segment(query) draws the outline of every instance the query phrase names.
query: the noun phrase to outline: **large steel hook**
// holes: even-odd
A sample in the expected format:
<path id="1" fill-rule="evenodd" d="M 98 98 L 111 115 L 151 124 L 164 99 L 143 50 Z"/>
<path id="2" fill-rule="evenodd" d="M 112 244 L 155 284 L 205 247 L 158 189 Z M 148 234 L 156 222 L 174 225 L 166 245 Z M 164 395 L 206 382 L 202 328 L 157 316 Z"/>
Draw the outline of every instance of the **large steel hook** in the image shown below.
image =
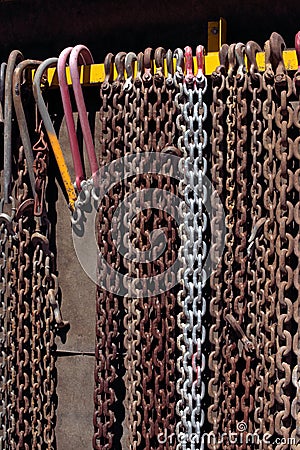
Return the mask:
<path id="1" fill-rule="evenodd" d="M 153 71 L 153 64 L 152 66 L 153 58 L 153 49 L 150 47 L 149 47 L 145 49 L 144 54 L 144 68 L 143 81 L 147 83 L 150 83 L 152 79 Z"/>
<path id="2" fill-rule="evenodd" d="M 281 35 L 275 32 L 273 32 L 270 37 L 269 41 L 270 51 L 270 61 L 272 65 L 273 71 L 275 70 L 275 82 L 280 83 L 285 81 L 286 70 L 283 59 L 283 50 L 287 47 Z"/>
<path id="3" fill-rule="evenodd" d="M 248 41 L 245 48 L 245 53 L 247 57 L 249 65 L 249 70 L 250 74 L 253 79 L 257 79 L 258 67 L 256 59 L 256 55 L 258 52 L 262 52 L 262 50 L 260 46 L 254 41 Z"/>
<path id="4" fill-rule="evenodd" d="M 246 71 L 244 56 L 245 54 L 245 45 L 240 42 L 236 44 L 235 49 L 235 53 L 237 65 L 237 73 L 236 77 L 239 83 L 240 83 L 244 80 Z"/>
<path id="5" fill-rule="evenodd" d="M 298 65 L 298 69 L 294 76 L 294 90 L 297 96 L 297 91 L 299 91 L 300 87 L 300 31 L 296 34 L 295 39 L 295 48 L 297 57 Z"/>
<path id="6" fill-rule="evenodd" d="M 76 193 L 64 158 L 62 150 L 49 114 L 41 91 L 41 79 L 46 69 L 52 66 L 56 66 L 59 58 L 50 58 L 41 63 L 35 74 L 33 84 L 33 91 L 35 99 L 51 145 L 57 162 L 66 191 L 70 208 L 73 212 L 76 199 Z"/>
<path id="7" fill-rule="evenodd" d="M 222 84 L 223 88 L 225 83 L 224 78 L 226 73 L 228 69 L 228 52 L 229 48 L 228 44 L 223 44 L 220 49 L 219 52 L 219 59 L 220 63 L 212 74 L 211 76 L 213 83 L 214 86 L 221 86 Z"/>
<path id="8" fill-rule="evenodd" d="M 3 102 L 4 102 L 5 82 L 5 78 L 7 63 L 3 62 L 1 65 L 0 70 L 0 122 L 3 127 L 4 125 L 4 107 Z"/>
<path id="9" fill-rule="evenodd" d="M 22 61 L 24 58 L 23 54 L 19 50 L 15 50 L 10 53 L 8 60 L 6 71 L 5 79 L 4 108 L 4 201 L 6 204 L 10 202 L 9 201 L 11 193 L 12 165 L 12 116 L 13 110 L 12 106 L 13 102 L 12 95 L 12 90 L 13 74 L 14 70 L 18 63 Z"/>
<path id="10" fill-rule="evenodd" d="M 81 183 L 85 178 L 84 174 L 84 170 L 79 149 L 74 120 L 68 84 L 67 85 L 66 71 L 66 67 L 67 61 L 74 47 L 68 47 L 61 52 L 58 59 L 57 70 L 60 89 L 63 106 L 65 117 L 67 127 L 75 173 L 76 186 L 79 193 L 81 189 Z M 80 54 L 81 61 L 84 63 L 84 60 Z"/>
<path id="11" fill-rule="evenodd" d="M 126 53 L 121 51 L 115 56 L 115 64 L 117 72 L 117 77 L 116 81 L 119 83 L 120 82 L 124 82 L 125 78 L 125 72 L 124 74 L 125 68 L 125 61 Z"/>
<path id="12" fill-rule="evenodd" d="M 34 163 L 34 159 L 32 150 L 32 146 L 28 129 L 24 110 L 22 102 L 21 91 L 21 85 L 23 73 L 26 69 L 33 69 L 38 67 L 41 61 L 33 60 L 25 60 L 18 64 L 18 65 L 14 71 L 13 76 L 13 101 L 21 139 L 24 150 L 27 163 L 27 168 L 29 175 L 30 183 L 33 196 L 35 198 L 35 176 L 33 167 Z"/>
<path id="13" fill-rule="evenodd" d="M 185 64 L 185 68 L 186 72 L 185 79 L 186 84 L 190 84 L 193 83 L 194 79 L 193 60 L 192 48 L 188 46 L 186 46 L 184 50 Z"/>
<path id="14" fill-rule="evenodd" d="M 155 50 L 154 57 L 156 68 L 156 73 L 160 75 L 158 76 L 164 76 L 164 61 L 166 57 L 166 51 L 163 47 L 159 47 Z"/>
<path id="15" fill-rule="evenodd" d="M 174 57 L 176 61 L 175 72 L 175 77 L 179 82 L 183 80 L 184 74 L 184 54 L 182 49 L 180 48 L 176 48 L 173 54 Z"/>
<path id="16" fill-rule="evenodd" d="M 126 55 L 125 60 L 125 69 L 127 74 L 127 78 L 124 84 L 123 89 L 124 91 L 128 91 L 132 88 L 133 84 L 134 70 L 134 65 L 137 60 L 137 56 L 134 52 L 130 52 Z"/>
<path id="17" fill-rule="evenodd" d="M 236 69 L 237 63 L 235 48 L 236 48 L 236 44 L 234 43 L 235 44 L 231 44 L 228 49 L 228 79 L 232 80 L 233 78 L 234 73 Z"/>
<path id="18" fill-rule="evenodd" d="M 94 145 L 91 130 L 89 124 L 87 112 L 83 95 L 82 88 L 80 83 L 78 67 L 78 61 L 80 54 L 84 59 L 85 65 L 93 64 L 93 58 L 89 50 L 86 46 L 82 45 L 78 45 L 73 48 L 70 55 L 69 63 L 74 94 L 81 126 L 84 140 L 86 147 L 90 166 L 93 178 L 97 175 L 98 168 L 98 164 Z"/>

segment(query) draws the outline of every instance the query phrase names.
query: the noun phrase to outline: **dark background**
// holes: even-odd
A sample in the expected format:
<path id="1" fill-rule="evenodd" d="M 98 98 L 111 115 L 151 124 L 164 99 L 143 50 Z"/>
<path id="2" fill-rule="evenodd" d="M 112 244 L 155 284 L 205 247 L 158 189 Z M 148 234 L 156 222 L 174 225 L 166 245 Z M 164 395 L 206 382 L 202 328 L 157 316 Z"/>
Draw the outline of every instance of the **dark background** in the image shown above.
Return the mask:
<path id="1" fill-rule="evenodd" d="M 294 47 L 294 37 L 300 26 L 300 2 L 276 0 L 254 0 L 247 2 L 235 0 L 183 0 L 151 0 L 128 1 L 114 0 L 95 1 L 73 0 L 62 1 L 56 0 L 43 1 L 31 0 L 0 1 L 0 44 L 2 60 L 7 58 L 9 51 L 15 48 L 21 49 L 25 57 L 42 59 L 52 56 L 57 56 L 62 49 L 69 45 L 84 44 L 90 48 L 96 62 L 101 62 L 108 51 L 140 51 L 149 46 L 155 47 L 160 46 L 173 49 L 187 45 L 194 47 L 200 43 L 207 46 L 207 21 L 218 20 L 221 15 L 227 20 L 227 43 L 255 39 L 262 45 L 274 30 L 281 33 L 286 41 L 287 47 Z"/>

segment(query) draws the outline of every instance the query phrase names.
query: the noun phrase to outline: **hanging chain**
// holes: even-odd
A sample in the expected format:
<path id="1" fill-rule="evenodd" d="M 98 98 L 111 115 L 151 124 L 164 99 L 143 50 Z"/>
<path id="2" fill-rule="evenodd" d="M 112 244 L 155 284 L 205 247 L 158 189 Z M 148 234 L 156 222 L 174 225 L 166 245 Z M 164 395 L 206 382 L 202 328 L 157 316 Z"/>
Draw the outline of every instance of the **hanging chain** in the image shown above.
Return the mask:
<path id="1" fill-rule="evenodd" d="M 292 383 L 296 390 L 295 398 L 292 401 L 291 412 L 295 422 L 295 426 L 290 436 L 295 440 L 296 447 L 300 442 L 300 281 L 300 236 L 296 228 L 296 233 L 294 233 L 294 251 L 296 259 L 296 267 L 294 273 L 295 300 L 293 304 L 293 317 L 296 324 L 294 337 L 293 340 L 293 352 L 295 356 L 295 364 L 292 370 Z M 293 83 L 293 88 L 297 101 L 297 105 L 294 110 L 293 122 L 297 135 L 294 141 L 293 149 L 294 163 L 294 193 L 295 197 L 294 216 L 294 221 L 297 225 L 299 230 L 300 220 L 300 184 L 299 180 L 300 174 L 300 135 L 299 137 L 300 121 L 299 113 L 300 109 L 300 74 L 298 70 L 294 76 Z"/>
<path id="2" fill-rule="evenodd" d="M 205 329 L 203 323 L 203 319 L 206 309 L 206 301 L 202 294 L 205 283 L 204 261 L 207 255 L 207 248 L 202 238 L 207 224 L 207 218 L 204 209 L 206 191 L 204 177 L 207 167 L 207 162 L 204 154 L 204 150 L 207 144 L 207 134 L 203 127 L 203 123 L 207 116 L 207 107 L 203 100 L 203 96 L 207 89 L 207 80 L 200 69 L 196 78 L 189 72 L 183 82 L 180 69 L 175 77 L 179 90 L 177 101 L 181 113 L 178 118 L 178 129 L 184 131 L 183 140 L 178 143 L 183 151 L 186 186 L 184 190 L 185 202 L 190 208 L 184 219 L 184 256 L 187 266 L 184 272 L 184 284 L 186 291 L 186 295 L 183 300 L 179 297 L 179 301 L 184 310 L 183 320 L 179 323 L 183 333 L 183 340 L 179 339 L 178 343 L 182 352 L 182 363 L 184 370 L 184 375 L 177 385 L 181 398 L 177 405 L 177 411 L 181 416 L 181 420 L 177 430 L 181 428 L 179 448 L 189 448 L 194 449 L 196 443 L 192 436 L 196 433 L 202 449 L 204 444 L 201 439 L 201 432 L 204 422 L 204 412 L 202 404 L 202 400 L 205 394 L 205 389 L 202 374 L 205 368 L 205 359 L 202 349 L 202 345 L 205 340 Z M 186 58 L 192 59 L 192 50 L 186 47 Z"/>
<path id="3" fill-rule="evenodd" d="M 123 319 L 120 307 L 120 298 L 112 293 L 99 288 L 97 292 L 96 313 L 96 346 L 95 383 L 94 400 L 95 404 L 93 448 L 100 450 L 116 448 L 121 426 L 116 420 L 115 411 L 122 410 L 122 398 L 117 398 L 114 388 L 116 381 L 122 380 L 123 370 L 117 368 L 123 366 L 123 339 L 120 332 Z M 110 162 L 121 155 L 123 143 L 122 139 L 123 105 L 124 94 L 122 80 L 117 80 L 112 84 L 109 79 L 113 55 L 109 54 L 106 58 L 106 80 L 102 84 L 100 90 L 101 103 L 100 114 L 100 154 L 99 167 Z M 120 199 L 122 195 L 122 188 L 119 192 L 107 193 L 102 202 L 99 209 L 98 242 L 99 248 L 104 257 L 109 260 L 110 264 L 114 264 L 116 269 L 120 267 L 120 258 L 111 240 L 109 224 L 109 218 L 115 209 L 115 196 Z M 115 283 L 114 278 L 108 281 L 112 287 Z"/>
<path id="4" fill-rule="evenodd" d="M 248 293 L 250 300 L 248 303 L 248 314 L 249 322 L 246 329 L 246 335 L 249 340 L 255 335 L 255 357 L 253 360 L 257 367 L 251 366 L 251 370 L 255 370 L 255 382 L 254 386 L 249 386 L 250 392 L 254 394 L 253 405 L 254 412 L 253 421 L 253 432 L 258 434 L 262 438 L 264 432 L 262 415 L 264 406 L 262 394 L 264 389 L 264 360 L 263 356 L 265 341 L 265 336 L 263 332 L 264 318 L 263 310 L 265 303 L 265 296 L 263 285 L 265 278 L 265 271 L 263 262 L 264 254 L 262 226 L 265 220 L 264 216 L 265 214 L 263 207 L 263 184 L 262 145 L 262 75 L 257 71 L 250 71 L 248 78 L 248 90 L 251 96 L 250 107 L 251 116 L 250 131 L 251 166 L 250 170 L 251 178 L 250 197 L 251 199 L 250 206 L 251 218 L 250 225 L 252 232 L 248 240 Z M 251 52 L 253 47 L 255 49 L 256 43 L 250 42 L 247 46 Z"/>
<path id="5" fill-rule="evenodd" d="M 222 370 L 224 381 L 222 391 L 223 398 L 222 405 L 222 430 L 227 433 L 236 431 L 236 417 L 240 409 L 239 399 L 236 394 L 236 388 L 239 384 L 239 373 L 236 369 L 236 365 L 239 358 L 239 354 L 236 339 L 233 339 L 232 330 L 228 322 L 228 315 L 232 316 L 236 311 L 234 307 L 235 292 L 234 273 L 234 264 L 235 234 L 236 220 L 235 216 L 236 202 L 236 154 L 235 150 L 236 142 L 236 123 L 237 119 L 236 115 L 237 103 L 237 81 L 234 72 L 235 59 L 234 58 L 235 45 L 233 44 L 229 49 L 231 56 L 229 61 L 230 67 L 226 80 L 226 88 L 228 92 L 228 96 L 226 101 L 228 113 L 226 118 L 227 126 L 227 132 L 226 136 L 227 144 L 226 173 L 226 178 L 225 185 L 226 189 L 225 212 L 225 222 L 227 230 L 225 237 L 225 244 L 224 263 L 225 265 L 224 278 L 225 287 L 224 294 L 225 307 L 223 312 L 223 316 L 226 321 L 222 334 L 223 340 L 223 348 L 222 352 L 225 361 Z M 224 448 L 229 449 L 233 447 L 226 440 Z"/>
<path id="6" fill-rule="evenodd" d="M 1 287 L 0 292 L 0 325 L 1 329 L 0 334 L 0 341 L 1 355 L 0 359 L 1 367 L 1 394 L 0 417 L 0 425 L 1 429 L 0 440 L 0 448 L 5 449 L 7 448 L 8 436 L 7 432 L 8 426 L 8 418 L 7 414 L 8 408 L 8 392 L 7 388 L 8 384 L 8 364 L 7 343 L 8 319 L 7 298 L 6 294 L 7 284 L 7 249 L 9 236 L 6 223 L 2 222 L 0 226 L 0 283 Z"/>
<path id="7" fill-rule="evenodd" d="M 212 153 L 212 182 L 214 190 L 212 194 L 211 202 L 212 206 L 212 219 L 211 226 L 215 231 L 211 237 L 211 242 L 212 262 L 217 265 L 210 278 L 210 286 L 212 293 L 210 305 L 211 326 L 209 332 L 209 338 L 211 346 L 208 362 L 209 367 L 212 372 L 212 377 L 209 381 L 208 386 L 208 392 L 213 402 L 208 409 L 208 420 L 212 427 L 213 436 L 217 437 L 220 433 L 221 411 L 220 412 L 221 397 L 221 386 L 222 352 L 221 345 L 223 320 L 222 295 L 223 291 L 222 274 L 222 255 L 221 251 L 222 221 L 221 223 L 223 211 L 220 207 L 219 199 L 224 200 L 224 185 L 223 181 L 224 173 L 224 165 L 225 143 L 224 137 L 225 107 L 224 101 L 225 81 L 225 67 L 222 63 L 212 75 L 212 81 L 213 101 L 211 106 L 212 124 L 212 133 L 211 137 Z M 216 450 L 221 446 L 216 442 L 209 442 L 209 448 Z M 220 57 L 222 60 L 222 53 L 228 52 L 226 44 L 220 51 Z"/>
<path id="8" fill-rule="evenodd" d="M 141 314 L 139 306 L 139 299 L 132 296 L 132 290 L 133 286 L 130 285 L 123 301 L 126 314 L 124 321 L 125 330 L 124 345 L 126 352 L 124 363 L 126 371 L 124 378 L 126 389 L 125 401 L 124 401 L 127 417 L 127 427 L 129 435 L 129 450 L 136 450 L 139 446 L 141 442 L 140 423 L 141 425 L 141 413 L 140 409 L 141 399 L 141 375 L 140 371 L 141 355 L 139 348 L 141 339 L 139 328 Z M 129 77 L 123 87 L 125 99 L 124 102 L 124 149 L 125 155 L 136 154 L 137 148 L 133 144 L 137 128 L 132 126 L 134 118 L 139 121 L 139 107 L 136 111 L 133 107 L 133 100 L 136 93 L 136 83 L 133 83 Z M 119 220 L 123 222 L 123 226 L 125 230 L 124 238 L 128 243 L 136 242 L 136 248 L 142 249 L 139 226 L 137 218 L 133 218 L 131 222 L 127 223 L 127 219 L 120 217 Z M 133 277 L 140 272 L 136 267 L 136 261 L 133 255 L 133 248 L 131 243 L 127 249 L 124 258 L 124 263 L 130 277 Z M 124 199 L 126 202 L 126 196 L 130 197 L 135 194 L 137 187 L 136 176 L 129 180 L 128 178 L 124 180 Z M 128 165 L 135 162 L 131 160 Z M 140 90 L 138 86 L 138 94 L 140 94 Z"/>
<path id="9" fill-rule="evenodd" d="M 176 364 L 178 375 L 176 386 L 178 400 L 176 406 L 177 419 L 176 430 L 176 435 L 178 443 L 178 450 L 182 447 L 182 441 L 187 442 L 189 437 L 186 429 L 184 425 L 184 409 L 185 405 L 184 400 L 183 388 L 186 378 L 184 366 L 184 358 L 188 350 L 185 340 L 186 320 L 186 316 L 184 310 L 184 299 L 186 294 L 184 282 L 181 281 L 179 290 L 177 296 L 178 311 L 177 320 L 177 325 L 179 329 L 179 333 L 177 339 L 177 347 L 179 354 Z M 184 110 L 185 99 L 183 91 L 183 86 L 184 76 L 182 67 L 183 57 L 183 53 L 181 49 L 176 49 L 175 53 L 177 60 L 176 70 L 174 74 L 175 98 L 175 104 L 178 114 L 176 121 L 176 126 L 178 133 L 178 148 L 181 152 L 180 171 L 182 180 L 179 184 L 180 193 L 184 196 L 185 188 L 184 172 L 187 153 L 185 146 L 184 136 L 186 128 L 184 116 L 183 112 Z M 186 239 L 184 222 L 179 228 L 181 243 L 178 254 L 178 258 L 184 263 L 185 259 L 184 247 Z M 181 273 L 180 277 L 182 281 L 184 273 Z M 181 205 L 182 211 L 184 206 L 184 201 Z"/>
<path id="10" fill-rule="evenodd" d="M 266 93 L 266 98 L 263 102 L 262 108 L 264 121 L 263 141 L 264 153 L 263 172 L 265 188 L 263 196 L 263 202 L 266 220 L 264 224 L 263 231 L 265 241 L 264 266 L 265 273 L 264 294 L 265 301 L 264 310 L 264 325 L 262 331 L 264 336 L 263 349 L 263 363 L 265 376 L 267 377 L 268 383 L 264 383 L 264 389 L 261 393 L 263 405 L 263 425 L 264 431 L 274 435 L 274 405 L 275 401 L 274 394 L 275 374 L 275 329 L 276 325 L 275 312 L 276 291 L 275 278 L 275 272 L 277 264 L 277 256 L 275 250 L 275 243 L 277 236 L 278 229 L 275 219 L 275 209 L 278 201 L 275 186 L 276 169 L 275 154 L 275 145 L 276 137 L 274 129 L 275 109 L 275 103 L 273 99 L 274 81 L 274 76 L 266 70 L 263 75 L 263 88 Z M 264 444 L 264 448 L 271 450 L 273 445 Z M 267 42 L 266 49 L 269 44 Z"/>
<path id="11" fill-rule="evenodd" d="M 292 351 L 292 337 L 293 299 L 293 278 L 292 257 L 294 248 L 293 227 L 293 218 L 294 214 L 293 207 L 293 142 L 290 136 L 290 131 L 293 121 L 293 112 L 288 100 L 292 93 L 292 80 L 286 73 L 285 69 L 277 67 L 274 82 L 274 93 L 280 101 L 275 114 L 275 122 L 278 130 L 275 148 L 277 167 L 277 172 L 275 180 L 275 185 L 279 195 L 278 202 L 276 206 L 276 220 L 278 224 L 278 235 L 275 243 L 278 262 L 278 266 L 275 273 L 277 290 L 276 313 L 277 330 L 276 335 L 276 359 L 277 377 L 275 389 L 276 410 L 275 423 L 275 432 L 285 439 L 286 444 L 275 445 L 276 450 L 289 448 L 288 440 L 291 433 L 291 406 L 290 402 L 291 384 L 291 373 L 290 362 Z"/>
<path id="12" fill-rule="evenodd" d="M 247 125 L 247 99 L 248 75 L 245 68 L 244 61 L 244 56 L 245 46 L 242 44 L 236 44 L 236 51 L 237 59 L 239 64 L 236 77 L 237 89 L 237 141 L 236 154 L 237 158 L 236 165 L 236 223 L 235 234 L 236 238 L 235 255 L 235 270 L 234 281 L 236 290 L 236 294 L 234 302 L 234 310 L 237 320 L 243 331 L 248 331 L 248 335 L 245 333 L 245 340 L 241 340 L 243 349 L 239 351 L 239 356 L 243 357 L 239 362 L 241 376 L 242 394 L 240 398 L 240 408 L 242 413 L 239 417 L 243 422 L 247 424 L 247 433 L 253 432 L 253 419 L 252 415 L 254 407 L 254 403 L 253 388 L 255 384 L 255 374 L 253 366 L 253 335 L 249 334 L 248 322 L 252 319 L 247 317 L 247 306 L 249 308 L 247 286 L 247 242 L 249 238 L 248 233 L 248 195 L 247 190 L 249 165 Z M 250 450 L 251 446 L 244 443 L 239 446 L 240 450 L 246 448 Z"/>

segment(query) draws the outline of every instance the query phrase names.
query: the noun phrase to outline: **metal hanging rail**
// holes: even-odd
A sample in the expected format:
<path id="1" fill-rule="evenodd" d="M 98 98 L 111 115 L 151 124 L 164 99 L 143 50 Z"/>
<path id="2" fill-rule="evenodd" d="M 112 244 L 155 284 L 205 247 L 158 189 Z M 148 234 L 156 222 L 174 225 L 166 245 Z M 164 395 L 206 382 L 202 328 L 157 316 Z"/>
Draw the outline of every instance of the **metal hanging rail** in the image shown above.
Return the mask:
<path id="1" fill-rule="evenodd" d="M 104 81 L 105 75 L 104 64 L 93 64 L 89 66 L 80 66 L 79 70 L 80 72 L 80 83 L 84 85 L 97 85 Z M 220 64 L 218 52 L 210 52 L 205 57 L 205 75 L 211 75 L 218 65 Z M 297 70 L 298 66 L 297 57 L 295 49 L 291 49 L 283 52 L 284 63 L 287 70 Z M 48 68 L 48 79 L 49 87 L 58 87 L 59 85 L 57 72 L 56 68 Z M 265 70 L 265 56 L 264 52 L 258 52 L 256 58 L 259 71 L 262 72 Z M 69 67 L 66 68 L 67 84 L 72 85 Z M 117 72 L 114 65 L 114 79 L 117 78 Z M 196 59 L 194 56 L 194 71 L 197 67 Z M 167 76 L 166 62 L 165 64 L 164 71 Z M 154 72 L 156 71 L 155 62 L 153 62 Z M 134 74 L 136 74 L 136 64 L 135 62 L 134 70 Z M 176 62 L 174 58 L 174 68 Z"/>

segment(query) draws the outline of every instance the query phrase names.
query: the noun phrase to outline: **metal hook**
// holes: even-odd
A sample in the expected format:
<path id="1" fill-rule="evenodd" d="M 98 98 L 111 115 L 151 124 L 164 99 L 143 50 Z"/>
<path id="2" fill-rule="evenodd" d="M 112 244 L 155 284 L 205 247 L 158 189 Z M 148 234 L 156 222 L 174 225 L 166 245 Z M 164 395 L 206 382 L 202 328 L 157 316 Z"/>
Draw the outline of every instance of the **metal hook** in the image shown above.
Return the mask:
<path id="1" fill-rule="evenodd" d="M 108 53 L 105 58 L 104 63 L 105 75 L 105 79 L 103 83 L 110 83 L 113 81 L 114 71 L 113 63 L 114 61 L 114 56 L 112 53 Z"/>
<path id="2" fill-rule="evenodd" d="M 287 47 L 281 35 L 273 31 L 269 40 L 270 50 L 270 61 L 272 65 L 273 70 L 275 70 L 275 82 L 279 84 L 285 82 L 286 78 L 286 70 L 283 59 L 283 50 Z"/>
<path id="3" fill-rule="evenodd" d="M 12 96 L 12 84 L 13 72 L 18 63 L 22 61 L 24 58 L 23 54 L 19 50 L 15 50 L 10 53 L 8 60 L 6 71 L 5 79 L 4 118 L 4 201 L 6 204 L 9 203 L 11 192 L 12 166 L 12 116 L 13 110 L 12 105 L 13 101 Z"/>
<path id="4" fill-rule="evenodd" d="M 128 90 L 133 86 L 132 79 L 133 81 L 134 69 L 134 62 L 137 61 L 137 56 L 134 52 L 130 52 L 126 55 L 125 60 L 125 69 L 127 74 L 127 78 L 123 88 L 124 90 Z"/>
<path id="5" fill-rule="evenodd" d="M 173 78 L 174 70 L 173 59 L 173 55 L 171 50 L 169 48 L 166 54 L 167 71 L 168 75 L 167 78 Z"/>
<path id="6" fill-rule="evenodd" d="M 265 70 L 264 77 L 265 77 L 270 80 L 271 80 L 274 78 L 274 74 L 271 61 L 271 55 L 270 42 L 271 41 L 267 40 L 264 45 L 265 61 Z"/>
<path id="7" fill-rule="evenodd" d="M 294 80 L 295 90 L 297 89 L 298 90 L 300 86 L 300 30 L 295 36 L 295 47 L 298 63 L 298 69 L 294 76 Z"/>
<path id="8" fill-rule="evenodd" d="M 125 77 L 124 75 L 125 65 L 125 61 L 126 53 L 124 52 L 119 52 L 115 57 L 115 63 L 117 71 L 118 76 L 117 77 L 117 81 L 120 82 L 124 81 Z"/>
<path id="9" fill-rule="evenodd" d="M 196 77 L 198 78 L 202 78 L 204 74 L 205 56 L 205 50 L 204 46 L 200 45 L 198 45 L 196 49 L 196 53 L 197 67 L 198 69 Z"/>
<path id="10" fill-rule="evenodd" d="M 219 57 L 220 65 L 216 67 L 215 71 L 212 74 L 212 79 L 214 86 L 218 85 L 220 86 L 222 82 L 222 76 L 224 77 L 228 68 L 228 52 L 229 48 L 228 44 L 223 44 L 220 49 L 219 52 Z"/>
<path id="11" fill-rule="evenodd" d="M 233 314 L 226 314 L 225 319 L 231 326 L 236 333 L 238 338 L 240 339 L 246 351 L 251 352 L 254 350 L 254 344 L 250 341 L 237 321 L 232 315 Z"/>
<path id="12" fill-rule="evenodd" d="M 13 101 L 21 139 L 24 150 L 27 163 L 27 167 L 29 175 L 30 183 L 33 196 L 35 198 L 35 176 L 33 167 L 34 163 L 34 159 L 33 155 L 32 146 L 28 129 L 24 109 L 22 104 L 21 91 L 21 78 L 23 74 L 24 70 L 29 69 L 37 68 L 41 62 L 36 60 L 25 60 L 18 64 L 13 74 Z"/>
<path id="13" fill-rule="evenodd" d="M 216 72 L 221 72 L 219 73 L 225 74 L 228 69 L 228 65 L 229 63 L 228 59 L 229 45 L 227 44 L 223 44 L 220 49 L 219 51 L 219 55 L 220 65 L 217 67 Z"/>
<path id="14" fill-rule="evenodd" d="M 182 49 L 180 48 L 176 48 L 173 54 L 173 56 L 176 60 L 176 66 L 175 70 L 178 75 L 183 77 L 184 71 L 184 54 Z"/>
<path id="15" fill-rule="evenodd" d="M 252 259 L 253 255 L 255 240 L 258 234 L 260 234 L 260 232 L 266 220 L 266 218 L 260 218 L 255 224 L 251 232 L 251 234 L 249 238 L 247 250 L 247 254 L 250 259 Z"/>
<path id="16" fill-rule="evenodd" d="M 287 47 L 283 38 L 279 33 L 275 32 L 273 32 L 270 37 L 269 42 L 270 42 L 271 60 L 273 67 L 273 69 L 276 69 L 278 65 L 282 62 L 283 58 L 282 52 Z"/>
<path id="17" fill-rule="evenodd" d="M 76 194 L 63 154 L 62 150 L 49 114 L 41 91 L 41 80 L 44 73 L 47 68 L 57 64 L 59 58 L 49 58 L 40 64 L 35 74 L 33 84 L 33 91 L 36 102 L 51 145 L 59 168 L 66 191 L 71 210 L 73 211 L 76 199 Z"/>
<path id="18" fill-rule="evenodd" d="M 0 70 L 0 119 L 1 131 L 3 131 L 4 121 L 4 107 L 3 102 L 4 98 L 5 86 L 5 77 L 7 64 L 4 61 L 1 65 Z"/>
<path id="19" fill-rule="evenodd" d="M 295 48 L 297 56 L 298 66 L 298 71 L 300 71 L 300 31 L 296 34 L 295 39 Z"/>
<path id="20" fill-rule="evenodd" d="M 143 80 L 149 83 L 152 78 L 153 68 L 152 69 L 153 50 L 151 47 L 147 47 L 144 53 L 144 69 Z"/>
<path id="21" fill-rule="evenodd" d="M 236 44 L 235 49 L 235 54 L 238 67 L 237 70 L 237 76 L 236 76 L 238 81 L 241 82 L 244 78 L 246 71 L 244 56 L 245 54 L 245 45 L 242 43 L 240 42 Z"/>
<path id="22" fill-rule="evenodd" d="M 155 51 L 154 57 L 156 66 L 156 71 L 160 73 L 163 73 L 164 65 L 164 60 L 166 56 L 166 50 L 162 47 L 158 47 Z"/>
<path id="23" fill-rule="evenodd" d="M 254 41 L 248 41 L 245 48 L 245 53 L 247 57 L 249 64 L 250 64 L 249 71 L 252 78 L 255 79 L 257 78 L 258 68 L 257 62 L 256 59 L 256 55 L 258 52 L 262 52 L 262 50 L 258 43 Z"/>
<path id="24" fill-rule="evenodd" d="M 130 52 L 126 55 L 125 60 L 125 69 L 127 74 L 127 78 L 133 78 L 134 70 L 134 62 L 137 61 L 137 56 L 134 52 Z"/>
<path id="25" fill-rule="evenodd" d="M 229 46 L 228 53 L 228 66 L 229 64 L 228 71 L 228 78 L 231 79 L 232 79 L 236 66 L 237 62 L 236 59 L 236 55 L 235 50 L 236 44 L 232 44 Z"/>
<path id="26" fill-rule="evenodd" d="M 3 103 L 4 98 L 5 86 L 5 77 L 7 65 L 4 61 L 1 65 L 0 72 L 0 103 Z"/>
<path id="27" fill-rule="evenodd" d="M 193 61 L 192 47 L 186 46 L 184 50 L 185 62 L 185 66 L 186 72 L 185 81 L 187 84 L 191 84 L 194 80 Z"/>
<path id="28" fill-rule="evenodd" d="M 76 187 L 80 193 L 81 187 L 81 183 L 85 177 L 77 138 L 70 95 L 66 77 L 66 67 L 67 61 L 74 47 L 68 47 L 61 52 L 58 59 L 57 70 L 60 90 L 63 106 L 69 139 L 75 174 L 76 182 Z M 81 58 L 83 63 L 85 61 Z"/>
<path id="29" fill-rule="evenodd" d="M 85 64 L 93 64 L 93 58 L 90 51 L 86 46 L 82 45 L 76 45 L 73 49 L 70 55 L 69 62 L 71 76 L 74 94 L 83 135 L 84 140 L 86 147 L 90 166 L 93 178 L 96 176 L 98 169 L 98 164 L 94 145 L 91 130 L 89 125 L 88 116 L 83 95 L 82 88 L 80 82 L 78 68 L 78 61 L 79 55 L 83 56 Z"/>
<path id="30" fill-rule="evenodd" d="M 136 85 L 136 83 L 140 84 L 142 79 L 142 76 L 144 68 L 144 56 L 143 52 L 139 52 L 137 56 L 137 72 L 135 80 L 134 81 Z"/>

